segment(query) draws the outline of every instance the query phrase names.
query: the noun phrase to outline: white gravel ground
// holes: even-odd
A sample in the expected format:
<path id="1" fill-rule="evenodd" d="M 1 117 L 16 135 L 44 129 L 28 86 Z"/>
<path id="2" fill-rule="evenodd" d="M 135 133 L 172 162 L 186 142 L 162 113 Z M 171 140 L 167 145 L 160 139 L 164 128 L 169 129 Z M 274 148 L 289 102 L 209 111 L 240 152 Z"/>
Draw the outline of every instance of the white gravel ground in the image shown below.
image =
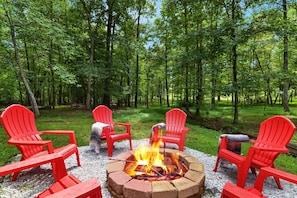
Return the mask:
<path id="1" fill-rule="evenodd" d="M 50 165 L 46 165 L 27 171 L 23 171 L 19 176 L 15 182 L 10 182 L 10 176 L 0 178 L 0 198 L 24 198 L 33 197 L 47 188 L 53 183 L 52 171 Z M 108 163 L 106 144 L 103 143 L 100 154 L 90 151 L 88 146 L 84 146 L 79 148 L 82 167 L 77 167 L 76 159 L 74 155 L 66 160 L 66 166 L 69 173 L 74 175 L 83 181 L 96 176 L 100 181 L 102 185 L 102 193 L 104 198 L 112 198 L 112 197 L 106 187 L 106 167 Z M 184 152 L 188 153 L 194 156 L 204 164 L 205 174 L 206 174 L 205 189 L 205 193 L 204 197 L 208 198 L 212 197 L 216 198 L 220 196 L 223 186 L 227 181 L 236 182 L 236 176 L 237 170 L 235 166 L 231 165 L 226 165 L 226 167 L 219 167 L 218 172 L 216 173 L 212 171 L 215 163 L 216 157 L 191 149 L 185 148 Z M 275 198 L 283 197 L 281 198 L 297 198 L 297 185 L 292 184 L 281 180 L 284 190 L 279 190 L 271 177 L 266 180 L 263 193 L 268 197 Z M 122 142 L 116 142 L 113 157 L 115 157 L 121 153 L 129 150 L 128 141 L 124 141 Z M 136 148 L 141 145 L 148 144 L 148 139 L 144 139 L 142 140 L 133 140 L 133 148 Z M 252 186 L 255 179 L 254 175 L 250 174 L 247 182 L 247 186 Z"/>

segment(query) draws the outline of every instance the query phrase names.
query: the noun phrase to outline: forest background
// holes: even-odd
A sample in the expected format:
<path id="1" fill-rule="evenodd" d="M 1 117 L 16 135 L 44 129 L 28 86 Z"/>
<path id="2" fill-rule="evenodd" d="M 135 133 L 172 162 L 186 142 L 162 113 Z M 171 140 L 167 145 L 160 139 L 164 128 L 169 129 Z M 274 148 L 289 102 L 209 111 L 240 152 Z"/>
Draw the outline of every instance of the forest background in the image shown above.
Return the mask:
<path id="1" fill-rule="evenodd" d="M 87 145 L 90 125 L 93 122 L 90 111 L 99 104 L 104 104 L 114 109 L 122 109 L 115 114 L 117 120 L 130 122 L 133 127 L 133 138 L 146 138 L 151 125 L 164 117 L 166 111 L 174 107 L 180 107 L 188 113 L 187 123 L 193 132 L 188 135 L 186 146 L 216 155 L 217 139 L 221 132 L 240 132 L 247 133 L 252 137 L 256 137 L 260 122 L 270 116 L 278 114 L 284 115 L 297 124 L 296 100 L 297 90 L 297 33 L 297 4 L 295 0 L 210 0 L 206 1 L 188 0 L 48 0 L 2 0 L 0 6 L 0 111 L 12 103 L 19 103 L 31 108 L 37 117 L 43 114 L 37 121 L 38 128 L 43 129 L 50 127 L 73 129 L 78 132 L 79 145 Z M 0 135 L 3 142 L 0 146 L 3 151 L 0 160 L 1 165 L 17 153 L 16 149 L 5 145 L 7 138 L 3 131 Z M 297 174 L 296 158 L 282 157 L 276 165 Z M 67 105 L 72 107 L 69 113 L 60 110 Z M 291 141 L 297 143 L 296 134 Z M 58 137 L 55 141 L 64 144 Z"/>
<path id="2" fill-rule="evenodd" d="M 228 1 L 216 0 L 207 1 L 185 0 L 165 0 L 161 1 L 147 0 L 109 0 L 99 1 L 67 0 L 33 1 L 19 0 L 15 1 L 5 0 L 0 2 L 0 33 L 1 37 L 0 50 L 0 84 L 0 105 L 5 106 L 12 103 L 19 103 L 31 106 L 36 116 L 39 116 L 39 106 L 54 109 L 56 105 L 68 104 L 91 109 L 99 104 L 121 107 L 136 107 L 143 104 L 148 108 L 155 104 L 183 107 L 189 113 L 201 118 L 201 111 L 216 108 L 216 102 L 223 100 L 230 100 L 233 108 L 233 123 L 238 123 L 238 104 L 248 105 L 259 104 L 266 106 L 281 103 L 285 112 L 290 112 L 289 103 L 296 96 L 297 30 L 297 3 L 292 0 L 255 0 Z"/>

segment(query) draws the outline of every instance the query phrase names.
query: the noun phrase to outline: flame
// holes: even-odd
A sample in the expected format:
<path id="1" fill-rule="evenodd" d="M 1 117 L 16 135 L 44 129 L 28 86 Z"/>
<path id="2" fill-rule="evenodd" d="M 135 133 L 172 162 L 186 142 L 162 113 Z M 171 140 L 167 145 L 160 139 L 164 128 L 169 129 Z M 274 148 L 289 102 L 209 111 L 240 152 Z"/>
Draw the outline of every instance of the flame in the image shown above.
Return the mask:
<path id="1" fill-rule="evenodd" d="M 164 170 L 167 171 L 167 169 L 163 162 L 164 158 L 164 155 L 159 152 L 160 144 L 163 142 L 160 140 L 154 143 L 153 143 L 151 147 L 145 146 L 143 146 L 137 149 L 136 150 L 134 155 L 137 162 L 136 166 L 143 165 L 146 167 L 146 171 L 144 172 L 149 173 L 154 172 L 154 168 L 152 167 L 160 167 Z"/>
<path id="2" fill-rule="evenodd" d="M 170 170 L 170 167 L 167 167 L 164 163 L 164 156 L 160 151 L 160 146 L 162 142 L 162 140 L 160 140 L 155 142 L 150 146 L 142 146 L 136 149 L 134 154 L 135 160 L 136 162 L 131 165 L 126 171 L 130 176 L 137 175 L 138 175 L 138 173 L 136 169 L 140 166 L 145 167 L 145 171 L 147 175 L 153 175 L 157 173 L 158 175 L 158 171 L 155 170 L 155 167 L 161 168 L 164 172 L 164 174 L 166 174 L 174 170 Z M 177 159 L 175 158 L 174 160 L 178 160 L 178 157 Z"/>
<path id="3" fill-rule="evenodd" d="M 182 175 L 183 173 L 183 168 L 181 164 L 179 162 L 179 154 L 177 153 L 171 153 L 170 156 L 164 156 L 160 150 L 160 146 L 163 142 L 162 143 L 162 139 L 156 139 L 154 140 L 151 146 L 142 146 L 136 149 L 134 154 L 135 160 L 127 165 L 125 169 L 125 171 L 128 175 L 132 176 L 143 175 L 143 172 L 144 173 L 149 176 L 157 176 L 155 175 L 164 176 L 173 173 Z"/>

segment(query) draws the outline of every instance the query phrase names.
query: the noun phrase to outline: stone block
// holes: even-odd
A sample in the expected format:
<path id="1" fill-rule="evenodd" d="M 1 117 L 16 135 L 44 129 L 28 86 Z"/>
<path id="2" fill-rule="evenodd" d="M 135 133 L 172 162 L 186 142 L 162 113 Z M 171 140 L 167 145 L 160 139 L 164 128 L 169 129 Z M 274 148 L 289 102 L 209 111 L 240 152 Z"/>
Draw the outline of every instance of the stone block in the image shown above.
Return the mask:
<path id="1" fill-rule="evenodd" d="M 117 172 L 113 172 L 109 174 L 108 180 L 108 184 L 118 195 L 122 195 L 123 193 L 123 188 L 124 184 L 131 180 L 132 178 L 129 176 L 123 171 L 119 171 Z"/>
<path id="2" fill-rule="evenodd" d="M 177 198 L 177 191 L 175 187 L 168 181 L 153 181 L 152 184 L 152 198 L 160 198 L 164 197 L 164 198 L 168 197 L 173 198 Z"/>
<path id="3" fill-rule="evenodd" d="M 173 185 L 175 186 L 178 192 L 178 198 L 187 198 L 196 194 L 198 194 L 199 190 L 199 188 L 196 182 L 194 182 L 188 179 L 183 177 L 178 179 L 172 180 Z"/>
<path id="4" fill-rule="evenodd" d="M 123 191 L 124 197 L 129 198 L 151 198 L 152 194 L 151 196 L 152 186 L 150 181 L 145 181 L 133 179 L 124 185 Z"/>
<path id="5" fill-rule="evenodd" d="M 185 177 L 198 184 L 200 186 L 198 187 L 203 186 L 204 186 L 205 178 L 205 174 L 203 173 L 191 170 L 189 170 L 185 175 Z"/>
<path id="6" fill-rule="evenodd" d="M 107 175 L 107 179 L 108 177 L 108 176 L 110 173 L 124 170 L 124 169 L 126 162 L 122 161 L 115 161 L 113 162 L 108 164 L 107 167 L 106 171 Z"/>

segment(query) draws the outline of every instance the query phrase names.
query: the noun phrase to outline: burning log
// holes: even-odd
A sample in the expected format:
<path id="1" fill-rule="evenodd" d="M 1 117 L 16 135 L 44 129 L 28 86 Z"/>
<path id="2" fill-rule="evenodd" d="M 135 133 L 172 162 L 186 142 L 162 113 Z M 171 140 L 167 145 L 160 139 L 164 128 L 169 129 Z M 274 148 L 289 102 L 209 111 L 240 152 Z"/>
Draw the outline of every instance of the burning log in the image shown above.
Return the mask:
<path id="1" fill-rule="evenodd" d="M 124 171 L 130 176 L 136 179 L 153 181 L 158 180 L 172 180 L 178 178 L 183 177 L 185 173 L 188 169 L 179 159 L 179 153 L 165 153 L 165 148 L 163 154 L 159 149 L 159 147 L 152 147 L 142 146 L 135 150 L 133 157 L 126 160 L 116 159 L 113 160 L 125 161 L 126 165 Z M 152 144 L 158 146 L 161 144 Z"/>

